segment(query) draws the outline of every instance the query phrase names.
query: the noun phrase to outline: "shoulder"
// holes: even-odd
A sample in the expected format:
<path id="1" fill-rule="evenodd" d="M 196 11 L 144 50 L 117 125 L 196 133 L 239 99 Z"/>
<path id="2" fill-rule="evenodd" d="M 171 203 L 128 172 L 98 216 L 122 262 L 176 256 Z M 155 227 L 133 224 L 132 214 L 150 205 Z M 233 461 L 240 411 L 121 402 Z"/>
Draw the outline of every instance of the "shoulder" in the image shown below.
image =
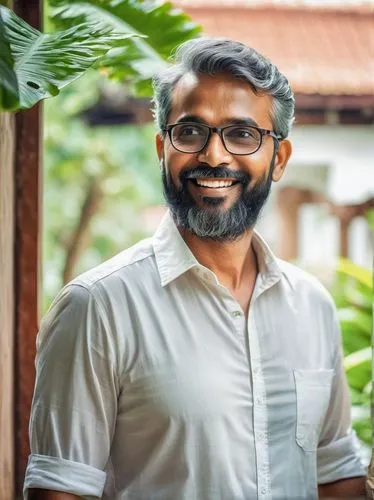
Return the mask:
<path id="1" fill-rule="evenodd" d="M 132 247 L 121 252 L 112 258 L 78 276 L 63 287 L 57 295 L 41 323 L 38 339 L 39 344 L 45 338 L 47 331 L 49 338 L 56 337 L 67 339 L 71 337 L 75 341 L 79 337 L 90 335 L 90 341 L 101 343 L 107 335 L 112 336 L 115 327 L 111 312 L 119 307 L 123 310 L 126 297 L 125 289 L 132 290 L 136 281 L 141 281 L 140 276 L 144 274 L 148 276 L 152 274 L 151 269 L 156 272 L 153 256 L 153 246 L 150 238 L 141 241 Z"/>
<path id="2" fill-rule="evenodd" d="M 296 298 L 300 300 L 308 300 L 312 306 L 318 306 L 330 311 L 335 309 L 334 301 L 330 293 L 318 278 L 301 268 L 295 265 L 278 258 L 276 260 L 289 287 Z"/>
<path id="3" fill-rule="evenodd" d="M 105 288 L 107 292 L 110 292 L 111 287 L 119 280 L 124 282 L 140 278 L 148 268 L 154 267 L 154 252 L 151 237 L 141 241 L 129 248 L 119 253 L 110 259 L 78 276 L 69 283 L 68 287 L 73 288 L 80 287 L 84 288 L 94 296 L 96 296 L 99 289 Z"/>
<path id="4" fill-rule="evenodd" d="M 78 276 L 64 286 L 54 300 L 43 322 L 48 318 L 63 313 L 72 321 L 78 314 L 81 318 L 84 311 L 98 314 L 105 317 L 103 304 L 113 300 L 117 296 L 122 296 L 125 288 L 132 289 L 137 281 L 141 281 L 141 276 L 155 274 L 156 270 L 152 240 L 150 238 L 141 241 L 135 245 L 121 252 L 110 259 Z M 53 311 L 53 315 L 49 314 Z"/>

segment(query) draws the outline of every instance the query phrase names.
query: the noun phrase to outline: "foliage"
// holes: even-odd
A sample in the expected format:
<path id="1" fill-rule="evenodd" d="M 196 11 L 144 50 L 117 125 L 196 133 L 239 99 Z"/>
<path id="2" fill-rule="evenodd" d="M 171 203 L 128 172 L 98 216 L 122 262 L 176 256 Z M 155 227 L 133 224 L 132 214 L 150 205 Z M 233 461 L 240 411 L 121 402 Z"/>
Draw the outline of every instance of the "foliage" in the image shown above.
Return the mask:
<path id="1" fill-rule="evenodd" d="M 120 37 L 109 32 L 110 30 L 81 24 L 61 32 L 43 34 L 33 28 L 7 8 L 0 5 L 0 109 L 11 110 L 31 107 L 38 101 L 58 94 L 60 89 L 80 76 L 98 59 L 102 56 L 114 45 L 119 46 L 125 42 L 125 38 L 133 35 L 123 33 Z"/>
<path id="2" fill-rule="evenodd" d="M 50 0 L 52 20 L 60 28 L 67 28 L 82 22 L 88 23 L 118 33 L 134 33 L 145 36 L 129 40 L 123 46 L 111 51 L 101 60 L 99 65 L 109 77 L 122 81 L 130 81 L 136 85 L 137 92 L 147 96 L 151 95 L 150 79 L 157 72 L 165 66 L 165 62 L 176 47 L 187 39 L 197 36 L 200 32 L 200 27 L 179 10 L 175 9 L 171 3 L 157 0 L 142 0 L 138 1 L 130 0 L 83 0 Z"/>
<path id="3" fill-rule="evenodd" d="M 371 372 L 372 356 L 371 339 L 373 324 L 373 313 L 372 309 L 373 295 L 373 283 L 370 271 L 358 266 L 346 259 L 341 258 L 337 270 L 337 278 L 332 288 L 332 292 L 337 306 L 341 328 L 347 378 L 350 388 L 353 408 L 358 417 L 354 419 L 354 427 L 360 439 L 370 445 L 372 441 L 372 431 L 370 421 L 370 405 L 372 370 Z"/>
<path id="4" fill-rule="evenodd" d="M 85 198 L 92 182 L 96 180 L 103 195 L 99 205 L 88 222 L 87 237 L 79 253 L 74 271 L 74 275 L 98 264 L 147 235 L 142 226 L 142 210 L 149 205 L 162 203 L 162 192 L 158 164 L 154 144 L 155 127 L 151 124 L 142 126 L 122 125 L 107 127 L 88 127 L 79 116 L 79 112 L 97 101 L 100 87 L 109 83 L 96 72 L 92 70 L 62 91 L 60 95 L 45 104 L 44 206 L 43 222 L 44 226 L 43 239 L 43 311 L 63 284 L 63 276 L 72 236 L 79 223 Z"/>
<path id="5" fill-rule="evenodd" d="M 171 4 L 152 0 L 92 0 L 84 2 L 72 0 L 50 0 L 51 10 L 54 24 L 65 31 L 43 34 L 33 28 L 5 7 L 0 6 L 0 109 L 13 110 L 30 107 L 40 100 L 57 95 L 60 89 L 84 73 L 95 62 L 107 76 L 130 83 L 138 93 L 149 96 L 151 91 L 150 80 L 155 72 L 166 66 L 168 57 L 174 48 L 187 39 L 197 35 L 201 30 L 189 17 L 173 8 Z"/>

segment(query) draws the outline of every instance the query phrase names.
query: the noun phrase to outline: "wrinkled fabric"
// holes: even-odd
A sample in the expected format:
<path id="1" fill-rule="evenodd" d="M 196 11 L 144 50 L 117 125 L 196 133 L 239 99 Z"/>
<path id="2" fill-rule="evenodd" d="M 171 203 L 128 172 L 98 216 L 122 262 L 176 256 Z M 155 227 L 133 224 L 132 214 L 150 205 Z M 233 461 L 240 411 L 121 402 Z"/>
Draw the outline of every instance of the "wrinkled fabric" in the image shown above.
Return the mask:
<path id="1" fill-rule="evenodd" d="M 211 271 L 199 264 L 184 242 L 168 213 L 153 238 L 145 240 L 75 279 L 60 292 L 43 321 L 37 340 L 37 376 L 30 422 L 31 453 L 24 484 L 25 500 L 29 488 L 44 488 L 74 493 L 85 499 L 102 498 L 120 500 L 228 500 L 317 499 L 317 485 L 364 474 L 356 438 L 351 429 L 350 404 L 342 362 L 339 326 L 333 300 L 314 277 L 274 256 L 258 233 L 254 232 L 253 243 L 259 269 L 247 318 L 236 300 Z"/>

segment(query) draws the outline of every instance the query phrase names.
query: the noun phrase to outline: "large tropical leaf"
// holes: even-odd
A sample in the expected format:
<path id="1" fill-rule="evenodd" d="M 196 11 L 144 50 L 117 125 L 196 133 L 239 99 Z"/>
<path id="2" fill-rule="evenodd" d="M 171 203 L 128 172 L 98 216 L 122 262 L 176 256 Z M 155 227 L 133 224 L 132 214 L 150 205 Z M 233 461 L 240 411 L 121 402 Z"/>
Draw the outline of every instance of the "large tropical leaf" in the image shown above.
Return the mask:
<path id="1" fill-rule="evenodd" d="M 0 109 L 11 110 L 30 107 L 40 100 L 58 94 L 60 89 L 81 75 L 113 46 L 120 46 L 131 34 L 122 32 L 120 36 L 111 32 L 107 28 L 90 26 L 81 24 L 64 31 L 48 34 L 43 34 L 29 25 L 4 6 L 0 6 Z"/>
<path id="2" fill-rule="evenodd" d="M 2 10 L 0 10 L 0 102 L 7 102 L 9 107 L 14 108 L 18 102 L 18 84 L 16 75 L 13 69 L 14 65 L 14 61 L 11 52 L 9 42 L 6 35 L 5 26 L 2 17 Z"/>
<path id="3" fill-rule="evenodd" d="M 125 33 L 130 31 L 148 37 L 128 40 L 126 46 L 113 50 L 99 62 L 101 67 L 105 67 L 108 76 L 121 80 L 129 80 L 137 83 L 137 90 L 143 95 L 149 95 L 151 90 L 150 84 L 150 78 L 167 64 L 167 60 L 174 49 L 185 40 L 197 36 L 201 28 L 179 10 L 175 9 L 170 2 L 151 0 L 71 0 L 67 5 L 66 0 L 50 0 L 52 18 L 57 28 L 68 28 L 80 22 L 85 22 L 113 30 L 117 33 Z"/>

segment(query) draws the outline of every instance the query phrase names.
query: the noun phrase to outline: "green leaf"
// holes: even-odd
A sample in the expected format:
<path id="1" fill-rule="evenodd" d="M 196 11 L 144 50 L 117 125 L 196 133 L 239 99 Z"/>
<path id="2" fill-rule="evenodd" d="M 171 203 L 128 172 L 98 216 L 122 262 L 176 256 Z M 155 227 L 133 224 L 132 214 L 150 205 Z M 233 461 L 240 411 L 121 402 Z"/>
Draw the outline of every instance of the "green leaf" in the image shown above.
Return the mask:
<path id="1" fill-rule="evenodd" d="M 353 427 L 355 430 L 360 440 L 369 445 L 373 445 L 372 444 L 373 433 L 371 425 L 369 417 L 367 418 L 355 419 L 353 422 Z"/>
<path id="2" fill-rule="evenodd" d="M 0 8 L 0 87 L 0 103 L 6 103 L 6 108 L 12 108 L 16 107 L 19 101 L 19 92 L 17 78 L 14 69 L 14 61 L 11 52 L 9 42 L 6 35 L 5 26 L 2 16 L 3 16 L 3 12 Z"/>
<path id="3" fill-rule="evenodd" d="M 362 364 L 362 363 L 371 362 L 372 356 L 372 351 L 371 347 L 367 347 L 367 348 L 362 349 L 350 354 L 344 358 L 344 366 L 346 371 L 350 370 Z"/>
<path id="4" fill-rule="evenodd" d="M 122 43 L 125 38 L 133 35 L 124 33 L 120 36 L 110 33 L 109 29 L 80 24 L 62 32 L 43 34 L 33 28 L 7 8 L 0 6 L 1 23 L 0 40 L 1 47 L 0 58 L 0 109 L 11 110 L 31 107 L 38 101 L 58 94 L 60 89 L 80 76 L 112 47 Z"/>
<path id="5" fill-rule="evenodd" d="M 187 39 L 197 36 L 201 30 L 189 17 L 173 7 L 169 2 L 150 0 L 91 0 L 84 1 L 71 0 L 67 6 L 66 0 L 50 0 L 52 11 L 52 19 L 58 27 L 70 27 L 79 22 L 86 22 L 121 33 L 131 32 L 147 37 L 130 39 L 123 47 L 109 52 L 100 62 L 100 67 L 105 67 L 107 76 L 123 81 L 128 80 L 141 90 L 142 95 L 150 95 L 151 88 L 149 83 L 152 76 L 167 65 L 167 61 L 174 49 Z"/>
<path id="6" fill-rule="evenodd" d="M 360 331 L 366 334 L 368 339 L 368 344 L 370 341 L 370 336 L 372 329 L 372 318 L 370 313 L 363 311 L 356 307 L 347 307 L 343 308 L 338 308 L 338 316 L 341 323 L 342 329 L 343 329 L 347 326 Z"/>
<path id="7" fill-rule="evenodd" d="M 366 217 L 369 227 L 372 230 L 370 231 L 374 231 L 374 208 L 369 208 L 366 213 Z"/>
<path id="8" fill-rule="evenodd" d="M 368 288 L 369 290 L 373 290 L 373 279 L 372 275 L 370 271 L 360 266 L 355 264 L 349 260 L 344 258 L 340 258 L 338 263 L 337 272 L 342 274 L 357 281 L 361 284 Z"/>
<path id="9" fill-rule="evenodd" d="M 350 390 L 352 404 L 364 410 L 358 418 L 354 418 L 353 425 L 361 441 L 371 445 L 372 440 L 371 421 L 369 410 L 372 392 L 372 351 L 371 347 L 372 327 L 372 319 L 373 287 L 371 271 L 356 265 L 351 261 L 341 258 L 338 265 L 336 279 L 331 289 L 336 305 L 342 333 L 342 337 L 345 356 L 344 365 Z"/>
<path id="10" fill-rule="evenodd" d="M 348 382 L 350 387 L 359 391 L 364 399 L 367 399 L 368 397 L 366 393 L 364 393 L 364 389 L 367 385 L 367 384 L 371 377 L 371 360 L 362 360 L 361 363 L 351 367 L 346 373 Z"/>
<path id="11" fill-rule="evenodd" d="M 345 324 L 342 325 L 343 340 L 344 354 L 347 355 L 352 353 L 358 350 L 368 347 L 370 344 L 370 337 L 359 331 L 353 328 L 347 328 Z"/>

